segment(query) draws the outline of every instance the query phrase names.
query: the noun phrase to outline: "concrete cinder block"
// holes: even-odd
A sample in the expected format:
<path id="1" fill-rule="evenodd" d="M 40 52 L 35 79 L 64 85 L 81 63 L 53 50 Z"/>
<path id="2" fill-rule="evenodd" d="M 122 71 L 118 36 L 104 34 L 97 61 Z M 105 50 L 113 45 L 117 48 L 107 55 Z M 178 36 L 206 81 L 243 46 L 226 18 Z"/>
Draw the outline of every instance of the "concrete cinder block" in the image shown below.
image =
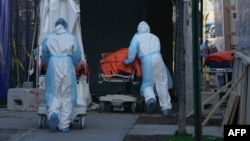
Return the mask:
<path id="1" fill-rule="evenodd" d="M 33 88 L 33 82 L 24 82 L 23 84 L 23 88 Z"/>
<path id="2" fill-rule="evenodd" d="M 7 108 L 8 110 L 19 111 L 37 111 L 39 106 L 40 105 L 44 103 L 44 89 L 34 88 L 11 88 L 8 90 L 7 101 Z"/>

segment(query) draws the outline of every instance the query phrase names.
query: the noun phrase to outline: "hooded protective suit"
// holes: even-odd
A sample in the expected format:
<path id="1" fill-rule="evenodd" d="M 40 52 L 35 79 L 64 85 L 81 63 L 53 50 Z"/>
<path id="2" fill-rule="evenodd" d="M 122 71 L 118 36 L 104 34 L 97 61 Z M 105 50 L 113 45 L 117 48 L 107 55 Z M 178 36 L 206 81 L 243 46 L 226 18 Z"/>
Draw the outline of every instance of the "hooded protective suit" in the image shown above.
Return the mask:
<path id="1" fill-rule="evenodd" d="M 76 84 L 77 86 L 75 70 L 74 66 L 79 66 L 81 62 L 82 53 L 77 40 L 73 35 L 68 33 L 67 30 L 68 25 L 64 19 L 60 18 L 56 22 L 54 31 L 46 36 L 42 43 L 42 59 L 45 63 L 47 67 L 46 76 L 46 84 L 45 97 L 46 105 L 50 108 L 48 109 L 49 115 L 49 119 L 52 113 L 56 113 L 59 119 L 59 123 L 58 125 L 59 129 L 68 128 L 70 123 L 72 119 L 71 114 L 73 107 L 77 102 L 77 89 Z"/>
<path id="2" fill-rule="evenodd" d="M 150 28 L 148 24 L 143 21 L 139 23 L 137 30 L 138 31 L 133 37 L 131 41 L 130 45 L 128 49 L 128 59 L 124 60 L 124 64 L 129 64 L 134 60 L 136 55 L 137 55 L 140 60 L 141 60 L 142 78 L 141 93 L 144 97 L 146 102 L 147 101 L 152 98 L 156 100 L 155 95 L 157 95 L 158 94 L 160 106 L 161 106 L 162 111 L 166 109 L 172 109 L 171 98 L 168 91 L 168 80 L 167 75 L 166 66 L 163 61 L 160 51 L 160 42 L 158 37 L 151 33 L 150 32 Z M 154 89 L 155 86 L 157 94 L 155 94 Z"/>

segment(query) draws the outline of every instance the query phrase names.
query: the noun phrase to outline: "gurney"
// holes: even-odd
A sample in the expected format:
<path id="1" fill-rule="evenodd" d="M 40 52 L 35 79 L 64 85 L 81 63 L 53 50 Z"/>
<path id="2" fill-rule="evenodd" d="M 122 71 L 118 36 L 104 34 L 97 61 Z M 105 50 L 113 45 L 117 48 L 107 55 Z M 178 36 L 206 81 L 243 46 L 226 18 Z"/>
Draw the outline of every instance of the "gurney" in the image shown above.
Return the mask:
<path id="1" fill-rule="evenodd" d="M 71 121 L 71 125 L 73 125 L 77 124 L 79 127 L 79 129 L 83 129 L 84 125 L 85 125 L 85 121 L 86 111 L 87 107 L 83 105 L 77 105 L 77 106 L 73 108 L 73 116 L 72 114 L 73 120 Z M 44 129 L 46 127 L 48 119 L 48 112 L 47 108 L 45 104 L 38 106 L 38 113 L 37 113 L 40 117 L 39 121 L 39 125 L 40 129 Z"/>
<path id="2" fill-rule="evenodd" d="M 85 124 L 85 119 L 87 110 L 88 102 L 88 91 L 87 93 L 88 87 L 88 79 L 89 71 L 87 66 L 85 65 L 87 64 L 83 64 L 79 67 L 75 67 L 76 72 L 77 90 L 77 104 L 74 108 L 73 106 L 72 116 L 72 120 L 70 124 L 71 126 L 78 125 L 79 127 L 79 129 L 83 129 Z M 39 125 L 40 129 L 44 129 L 46 127 L 48 119 L 48 109 L 46 105 L 45 104 L 41 104 L 38 108 L 38 112 L 37 113 L 40 117 L 39 121 Z M 46 77 L 45 75 L 41 75 L 39 79 L 39 87 L 45 89 L 45 83 Z M 42 70 L 46 71 L 46 65 L 45 67 L 43 63 L 41 65 Z"/>
<path id="3" fill-rule="evenodd" d="M 218 52 L 217 52 L 207 55 L 205 59 L 205 73 L 208 73 L 211 78 L 207 79 L 212 82 L 212 78 L 213 78 L 215 87 L 215 91 L 226 84 L 231 80 L 231 76 L 233 71 L 233 62 L 234 58 L 231 52 L 229 51 L 220 51 Z"/>
<path id="4" fill-rule="evenodd" d="M 127 48 L 120 48 L 122 49 L 116 51 L 112 53 L 102 53 L 101 56 L 100 64 L 99 83 L 109 82 L 112 83 L 130 83 L 130 87 L 132 85 L 138 85 L 139 81 L 134 78 L 138 78 L 141 76 L 140 63 L 139 59 L 137 57 L 135 60 L 131 65 L 125 65 L 123 64 L 123 60 L 127 58 Z M 131 112 L 131 113 L 135 113 L 137 100 L 137 96 L 135 95 L 121 94 L 107 94 L 107 95 L 99 97 L 99 112 L 101 113 L 104 111 L 105 105 L 110 102 L 114 111 L 124 111 L 124 108 L 125 104 L 130 106 Z"/>

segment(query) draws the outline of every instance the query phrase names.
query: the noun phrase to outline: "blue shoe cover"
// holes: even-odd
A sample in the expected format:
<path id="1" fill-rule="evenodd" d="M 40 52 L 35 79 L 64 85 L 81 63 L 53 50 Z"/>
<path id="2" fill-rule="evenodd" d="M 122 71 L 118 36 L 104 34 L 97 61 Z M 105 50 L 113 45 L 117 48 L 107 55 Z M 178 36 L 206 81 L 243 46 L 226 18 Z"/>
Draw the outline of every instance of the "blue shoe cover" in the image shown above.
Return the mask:
<path id="1" fill-rule="evenodd" d="M 49 127 L 51 131 L 55 131 L 57 128 L 59 121 L 58 114 L 56 113 L 52 113 L 49 120 L 48 121 Z"/>
<path id="2" fill-rule="evenodd" d="M 62 131 L 60 132 L 65 133 L 70 132 L 70 129 L 67 127 L 60 130 Z"/>
<path id="3" fill-rule="evenodd" d="M 166 117 L 171 116 L 171 110 L 170 109 L 166 109 L 162 111 L 162 115 Z"/>
<path id="4" fill-rule="evenodd" d="M 151 113 L 155 111 L 154 110 L 156 105 L 156 100 L 152 98 L 150 99 L 146 102 L 147 106 L 147 113 Z"/>

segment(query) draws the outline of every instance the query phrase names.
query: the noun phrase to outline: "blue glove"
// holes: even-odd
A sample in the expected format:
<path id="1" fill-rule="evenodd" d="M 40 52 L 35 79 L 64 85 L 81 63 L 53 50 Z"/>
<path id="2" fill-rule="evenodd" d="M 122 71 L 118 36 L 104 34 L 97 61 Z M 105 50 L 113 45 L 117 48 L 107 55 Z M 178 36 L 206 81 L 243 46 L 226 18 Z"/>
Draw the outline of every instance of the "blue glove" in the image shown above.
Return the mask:
<path id="1" fill-rule="evenodd" d="M 125 60 L 122 62 L 126 65 L 130 64 L 128 60 Z"/>
<path id="2" fill-rule="evenodd" d="M 207 40 L 205 40 L 205 43 L 204 43 L 207 48 L 208 46 L 209 41 Z"/>
<path id="3" fill-rule="evenodd" d="M 200 45 L 200 51 L 202 51 L 208 48 L 208 45 L 209 41 L 207 40 L 206 39 L 204 43 Z"/>
<path id="4" fill-rule="evenodd" d="M 208 56 L 204 53 L 200 53 L 200 57 L 206 57 Z"/>

